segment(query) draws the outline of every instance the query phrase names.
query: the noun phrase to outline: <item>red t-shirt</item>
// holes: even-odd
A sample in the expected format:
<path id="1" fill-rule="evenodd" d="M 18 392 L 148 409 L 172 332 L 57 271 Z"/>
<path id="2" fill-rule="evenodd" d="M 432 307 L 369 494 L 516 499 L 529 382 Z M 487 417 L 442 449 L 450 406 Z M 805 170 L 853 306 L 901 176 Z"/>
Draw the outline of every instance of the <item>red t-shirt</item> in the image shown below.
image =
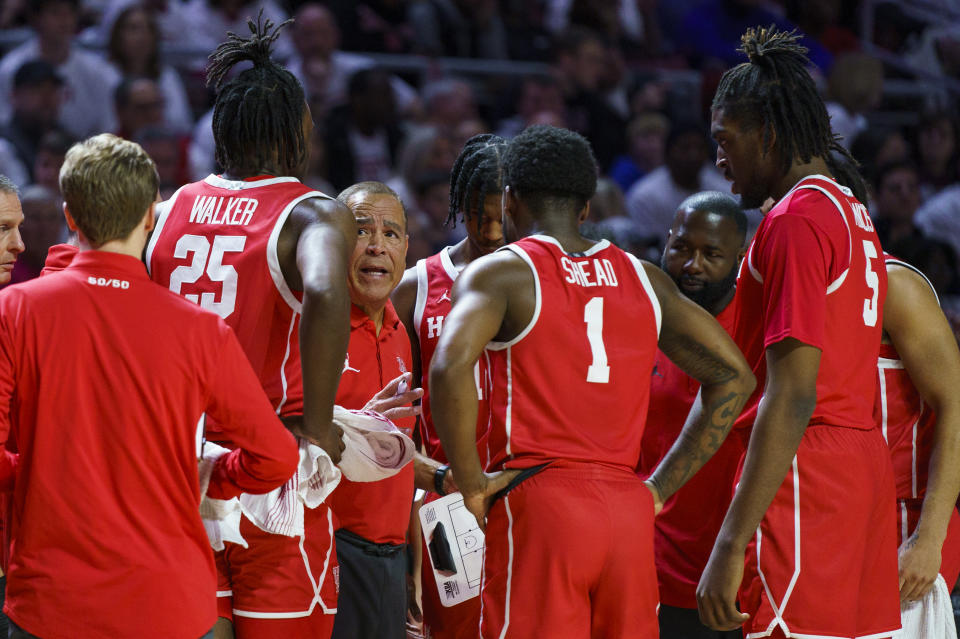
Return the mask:
<path id="1" fill-rule="evenodd" d="M 634 472 L 638 464 L 649 395 L 647 376 L 653 367 L 660 325 L 660 306 L 640 261 L 603 240 L 582 254 L 566 254 L 554 238 L 539 235 L 525 238 L 503 248 L 519 255 L 533 271 L 536 287 L 535 313 L 530 323 L 513 341 L 488 344 L 492 383 L 490 448 L 492 468 L 524 468 L 556 460 L 599 463 Z"/>
<path id="2" fill-rule="evenodd" d="M 0 456 L 0 478 L 13 487 L 6 613 L 26 631 L 47 638 L 144 636 L 196 638 L 211 628 L 216 618 L 214 559 L 198 512 L 197 425 L 203 412 L 219 419 L 234 450 L 217 463 L 208 494 L 223 499 L 245 492 L 265 492 L 283 483 L 295 469 L 299 459 L 294 440 L 277 419 L 231 330 L 218 317 L 180 299 L 148 280 L 143 264 L 133 257 L 96 251 L 80 252 L 65 270 L 4 290 L 0 297 L 0 406 L 0 441 L 14 440 L 20 454 Z"/>
<path id="3" fill-rule="evenodd" d="M 696 588 L 711 552 L 733 494 L 734 480 L 744 448 L 739 437 L 729 436 L 706 464 L 666 502 L 655 520 L 655 553 L 661 603 L 674 607 L 697 608 Z M 700 387 L 699 382 L 687 375 L 658 350 L 651 379 L 649 410 L 643 437 L 639 475 L 648 477 L 672 446 L 683 427 Z M 733 333 L 734 307 L 732 302 L 715 318 L 728 333 Z"/>
<path id="4" fill-rule="evenodd" d="M 879 427 L 890 449 L 896 483 L 897 499 L 924 498 L 930 457 L 932 450 L 936 415 L 923 400 L 910 378 L 893 344 L 881 344 L 877 368 L 877 380 L 878 388 L 874 412 L 875 422 Z M 886 264 L 898 264 L 922 274 L 911 266 L 890 256 L 885 256 Z"/>
<path id="5" fill-rule="evenodd" d="M 360 409 L 391 380 L 411 369 L 411 350 L 409 338 L 391 303 L 387 301 L 379 337 L 374 323 L 357 305 L 351 305 L 351 332 L 348 352 L 336 397 L 336 404 L 351 409 Z M 412 461 L 393 477 L 374 482 L 352 482 L 344 477 L 331 496 L 330 505 L 338 519 L 337 528 L 344 528 L 372 542 L 378 543 L 405 544 L 414 492 L 414 472 Z M 416 418 L 395 419 L 395 424 L 407 434 L 411 433 Z"/>
<path id="6" fill-rule="evenodd" d="M 765 348 L 789 337 L 822 350 L 817 380 L 817 403 L 809 423 L 865 429 L 874 428 L 873 409 L 876 381 L 874 373 L 882 329 L 882 307 L 888 285 L 880 245 L 865 207 L 853 197 L 850 191 L 828 178 L 817 175 L 804 178 L 778 202 L 761 223 L 742 262 L 738 282 L 734 338 L 758 379 L 757 388 L 738 420 L 737 427 L 752 427 L 765 379 Z"/>
<path id="7" fill-rule="evenodd" d="M 234 182 L 211 174 L 205 180 L 184 186 L 171 197 L 166 213 L 160 216 L 146 251 L 146 261 L 153 279 L 178 294 L 220 315 L 234 330 L 273 405 L 280 415 L 302 414 L 302 378 L 299 354 L 299 327 L 303 292 L 291 290 L 284 279 L 277 255 L 277 242 L 280 232 L 292 209 L 304 199 L 326 196 L 305 186 L 293 177 L 264 177 Z"/>
<path id="8" fill-rule="evenodd" d="M 454 282 L 459 274 L 449 254 L 450 247 L 446 247 L 438 253 L 428 258 L 419 260 L 416 265 L 418 287 L 413 319 L 418 338 L 420 354 L 422 385 L 424 392 L 421 405 L 420 432 L 427 456 L 445 463 L 447 459 L 432 421 L 428 380 L 431 361 L 441 334 L 443 321 L 449 313 L 451 305 L 450 293 Z M 480 358 L 474 370 L 478 398 L 477 443 L 481 462 L 484 466 L 489 458 L 486 439 L 490 424 L 489 401 L 489 370 L 486 352 Z"/>

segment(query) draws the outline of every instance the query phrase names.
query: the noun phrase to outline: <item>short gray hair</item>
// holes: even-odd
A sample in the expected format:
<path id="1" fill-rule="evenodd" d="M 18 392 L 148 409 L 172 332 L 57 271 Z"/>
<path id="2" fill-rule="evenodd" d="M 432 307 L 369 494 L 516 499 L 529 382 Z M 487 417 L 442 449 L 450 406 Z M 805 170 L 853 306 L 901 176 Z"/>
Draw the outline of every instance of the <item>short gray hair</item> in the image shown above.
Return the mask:
<path id="1" fill-rule="evenodd" d="M 383 195 L 389 195 L 396 199 L 402 210 L 403 214 L 404 226 L 407 227 L 408 219 L 406 208 L 402 200 L 396 191 L 384 183 L 377 181 L 364 181 L 351 185 L 339 193 L 336 199 L 349 208 L 349 199 L 358 194 Z"/>
<path id="2" fill-rule="evenodd" d="M 14 195 L 19 195 L 19 189 L 15 183 L 11 179 L 4 175 L 0 173 L 0 192 L 6 193 L 10 193 Z"/>

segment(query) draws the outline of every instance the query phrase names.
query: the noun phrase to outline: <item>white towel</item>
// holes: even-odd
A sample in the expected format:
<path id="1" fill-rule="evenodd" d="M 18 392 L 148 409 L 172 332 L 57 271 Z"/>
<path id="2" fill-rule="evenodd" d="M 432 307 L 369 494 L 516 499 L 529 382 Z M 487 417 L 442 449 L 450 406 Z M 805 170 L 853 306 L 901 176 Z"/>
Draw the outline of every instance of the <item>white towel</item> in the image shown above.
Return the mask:
<path id="1" fill-rule="evenodd" d="M 209 442 L 202 442 L 198 472 L 201 495 L 201 500 L 199 508 L 202 521 L 212 548 L 219 551 L 224 549 L 224 542 L 228 541 L 248 547 L 239 530 L 241 515 L 240 503 L 238 499 L 222 500 L 210 498 L 206 495 L 214 464 L 219 458 L 230 451 L 225 448 Z"/>
<path id="2" fill-rule="evenodd" d="M 415 448 L 413 441 L 399 430 L 391 421 L 378 413 L 371 411 L 347 410 L 335 405 L 334 412 L 334 421 L 342 428 L 345 447 L 339 466 L 345 476 L 353 482 L 372 482 L 387 478 L 396 474 L 413 459 Z"/>
<path id="3" fill-rule="evenodd" d="M 957 634 L 950 594 L 943 577 L 938 575 L 932 589 L 922 599 L 905 603 L 901 607 L 901 614 L 903 630 L 901 636 L 907 639 L 957 639 Z"/>

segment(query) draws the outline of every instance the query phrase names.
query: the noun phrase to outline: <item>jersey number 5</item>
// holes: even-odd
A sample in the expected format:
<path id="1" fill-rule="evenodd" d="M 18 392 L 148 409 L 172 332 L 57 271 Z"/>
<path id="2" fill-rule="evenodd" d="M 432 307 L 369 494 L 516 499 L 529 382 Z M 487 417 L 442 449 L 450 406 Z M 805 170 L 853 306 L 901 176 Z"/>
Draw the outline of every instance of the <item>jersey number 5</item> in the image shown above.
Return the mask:
<path id="1" fill-rule="evenodd" d="M 586 381 L 592 383 L 608 383 L 610 371 L 602 335 L 603 325 L 603 305 L 604 299 L 600 297 L 594 297 L 589 300 L 584 309 L 584 321 L 587 326 L 587 336 L 591 350 L 592 362 L 588 368 Z"/>
<path id="2" fill-rule="evenodd" d="M 235 310 L 238 281 L 237 272 L 232 265 L 222 263 L 225 252 L 242 252 L 246 240 L 246 236 L 217 236 L 213 238 L 212 250 L 208 239 L 201 235 L 185 234 L 179 239 L 175 248 L 174 257 L 181 259 L 187 258 L 189 253 L 194 253 L 190 265 L 182 265 L 173 270 L 170 277 L 170 290 L 203 307 L 216 313 L 225 319 Z M 190 293 L 181 293 L 182 285 L 196 283 L 205 271 L 210 281 L 223 283 L 219 302 L 214 292 Z"/>
<path id="3" fill-rule="evenodd" d="M 879 278 L 876 272 L 873 271 L 871 260 L 876 259 L 878 256 L 875 245 L 870 240 L 863 240 L 863 247 L 866 265 L 865 270 L 865 279 L 867 286 L 872 290 L 872 296 L 864 300 L 863 309 L 863 320 L 865 325 L 871 327 L 875 327 L 878 319 L 878 312 Z"/>

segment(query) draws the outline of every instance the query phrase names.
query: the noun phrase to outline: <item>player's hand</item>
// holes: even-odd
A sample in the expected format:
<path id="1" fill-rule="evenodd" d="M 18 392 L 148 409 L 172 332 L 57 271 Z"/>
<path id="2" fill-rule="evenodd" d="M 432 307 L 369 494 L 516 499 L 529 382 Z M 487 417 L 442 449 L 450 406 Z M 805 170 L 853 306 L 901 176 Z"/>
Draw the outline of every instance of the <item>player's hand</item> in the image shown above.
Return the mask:
<path id="1" fill-rule="evenodd" d="M 308 432 L 304 424 L 302 415 L 281 416 L 282 423 L 295 435 L 323 449 L 331 459 L 334 464 L 339 464 L 345 446 L 342 428 L 332 420 L 325 429 L 316 429 L 321 432 Z"/>
<path id="2" fill-rule="evenodd" d="M 409 388 L 412 380 L 412 373 L 406 372 L 391 381 L 379 392 L 370 399 L 364 407 L 364 410 L 372 410 L 391 420 L 419 415 L 421 411 L 421 406 L 411 406 L 412 402 L 421 398 L 423 394 L 423 388 Z"/>
<path id="3" fill-rule="evenodd" d="M 919 537 L 914 533 L 903 542 L 898 551 L 899 582 L 901 603 L 923 598 L 933 586 L 940 569 L 941 561 L 941 548 L 939 544 L 927 541 Z"/>
<path id="4" fill-rule="evenodd" d="M 464 506 L 474 515 L 481 530 L 485 530 L 486 516 L 494 495 L 507 487 L 512 479 L 522 471 L 518 470 L 506 470 L 492 473 L 483 473 L 476 487 L 460 490 L 464 500 Z"/>
<path id="5" fill-rule="evenodd" d="M 749 614 L 741 613 L 736 607 L 737 592 L 743 577 L 744 551 L 739 549 L 722 549 L 715 544 L 696 591 L 700 619 L 707 626 L 718 631 L 727 631 L 737 629 L 750 618 Z"/>
<path id="6" fill-rule="evenodd" d="M 650 491 L 652 495 L 654 503 L 654 507 L 655 515 L 658 515 L 662 511 L 663 505 L 663 501 L 659 492 L 655 485 L 649 480 L 644 480 L 644 483 Z"/>

